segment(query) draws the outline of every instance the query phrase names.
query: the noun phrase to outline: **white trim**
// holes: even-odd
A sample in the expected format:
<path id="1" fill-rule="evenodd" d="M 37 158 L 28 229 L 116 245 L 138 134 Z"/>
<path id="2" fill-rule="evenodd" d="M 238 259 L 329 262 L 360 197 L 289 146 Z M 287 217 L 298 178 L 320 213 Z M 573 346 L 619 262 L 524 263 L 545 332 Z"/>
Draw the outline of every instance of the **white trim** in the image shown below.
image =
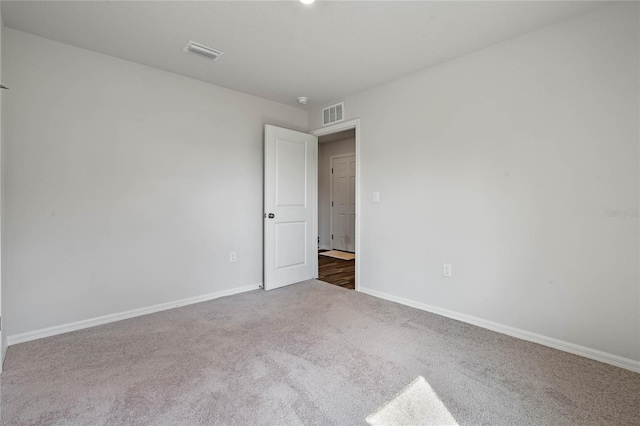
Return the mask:
<path id="1" fill-rule="evenodd" d="M 319 154 L 319 146 L 318 139 L 316 136 L 313 158 L 314 156 L 315 178 L 315 185 L 312 185 L 314 192 L 311 197 L 313 206 L 311 206 L 313 218 L 312 217 L 313 229 L 313 244 L 316 245 L 319 240 L 319 231 L 318 192 L 319 178 L 318 174 Z M 317 251 L 311 256 L 311 259 L 313 271 L 312 278 L 319 279 L 319 261 Z"/>
<path id="2" fill-rule="evenodd" d="M 3 345 L 2 348 L 2 363 L 0 366 L 0 374 L 3 370 L 4 360 L 6 359 L 6 355 L 8 347 L 8 345 Z"/>
<path id="3" fill-rule="evenodd" d="M 360 292 L 379 298 L 391 301 L 415 308 L 474 325 L 500 333 L 560 350 L 622 368 L 636 372 L 640 372 L 640 361 L 638 361 L 590 348 L 534 333 L 501 324 L 480 318 L 433 306 L 366 288 L 360 288 Z"/>
<path id="4" fill-rule="evenodd" d="M 330 177 L 330 198 L 329 202 L 331 202 L 329 212 L 330 210 L 330 235 L 333 235 L 333 175 L 333 163 L 334 159 L 343 158 L 352 156 L 356 156 L 355 152 L 350 153 L 342 154 L 331 156 L 329 157 L 330 161 L 329 167 L 330 171 L 329 175 Z M 330 245 L 331 249 L 334 249 L 333 242 L 334 242 L 333 238 L 330 238 Z"/>
<path id="5" fill-rule="evenodd" d="M 362 135 L 360 119 L 356 118 L 351 120 L 345 121 L 320 128 L 310 132 L 311 135 L 320 136 L 334 133 L 346 130 L 355 129 L 356 133 L 355 137 L 356 159 L 356 230 L 355 245 L 356 254 L 355 265 L 355 290 L 360 292 L 360 269 L 361 259 L 360 241 L 361 205 L 361 178 L 362 174 L 361 157 L 361 139 Z"/>
<path id="6" fill-rule="evenodd" d="M 235 288 L 193 297 L 132 310 L 79 321 L 28 332 L 10 336 L 7 337 L 8 346 L 78 330 L 105 324 L 179 307 L 198 303 L 236 294 L 259 289 L 262 284 L 258 284 Z"/>
<path id="7" fill-rule="evenodd" d="M 331 247 L 327 245 L 319 245 L 319 249 L 322 250 L 331 250 Z"/>

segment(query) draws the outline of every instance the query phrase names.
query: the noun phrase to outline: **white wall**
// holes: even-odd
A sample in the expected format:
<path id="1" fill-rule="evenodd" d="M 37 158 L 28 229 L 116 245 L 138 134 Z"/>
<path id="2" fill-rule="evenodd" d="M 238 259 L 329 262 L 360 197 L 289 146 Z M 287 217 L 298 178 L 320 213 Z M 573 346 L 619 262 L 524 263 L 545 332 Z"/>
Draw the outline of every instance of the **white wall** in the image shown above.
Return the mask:
<path id="1" fill-rule="evenodd" d="M 331 236 L 330 221 L 331 209 L 330 205 L 331 201 L 330 197 L 331 167 L 330 157 L 332 156 L 350 153 L 355 153 L 355 138 L 319 144 L 318 153 L 318 208 L 319 212 L 318 216 L 319 220 L 318 227 L 320 246 L 326 248 L 331 246 Z"/>
<path id="2" fill-rule="evenodd" d="M 304 131 L 308 122 L 306 111 L 23 33 L 6 29 L 6 80 L 11 82 L 11 89 L 6 95 L 6 175 L 5 248 L 7 333 L 12 335 L 185 298 L 262 283 L 263 124 L 268 123 Z M 238 263 L 228 263 L 229 251 L 237 251 Z"/>
<path id="3" fill-rule="evenodd" d="M 346 119 L 361 118 L 362 205 L 361 210 L 361 287 L 471 316 L 635 360 L 640 360 L 639 217 L 606 217 L 605 210 L 639 209 L 639 58 L 638 3 L 608 5 L 589 14 L 533 32 L 345 99 Z M 321 109 L 310 110 L 310 129 L 320 128 Z M 453 264 L 453 278 L 442 278 L 442 263 Z M 380 204 L 371 203 L 371 192 L 380 191 Z"/>
<path id="4" fill-rule="evenodd" d="M 3 235 L 2 231 L 4 219 L 4 193 L 3 189 L 4 179 L 3 175 L 4 171 L 4 161 L 3 148 L 4 140 L 3 136 L 4 132 L 4 121 L 3 117 L 4 105 L 4 94 L 0 93 L 0 317 L 2 317 L 2 321 L 0 333 L 0 371 L 1 371 L 7 347 L 7 333 L 4 331 L 5 327 L 5 320 L 4 313 L 5 299 L 3 298 L 4 288 L 4 269 L 2 266 L 2 245 Z M 0 82 L 5 82 L 2 78 L 3 74 L 2 70 L 3 66 L 4 46 L 4 25 L 1 12 L 0 10 Z"/>

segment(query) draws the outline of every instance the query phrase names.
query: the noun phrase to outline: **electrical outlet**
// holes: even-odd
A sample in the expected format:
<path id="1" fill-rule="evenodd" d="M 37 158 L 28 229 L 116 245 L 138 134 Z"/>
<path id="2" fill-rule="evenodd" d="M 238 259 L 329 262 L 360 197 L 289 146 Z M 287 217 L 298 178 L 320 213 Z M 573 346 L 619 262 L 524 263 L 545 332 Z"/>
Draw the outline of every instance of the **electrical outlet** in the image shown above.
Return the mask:
<path id="1" fill-rule="evenodd" d="M 230 252 L 229 257 L 229 262 L 233 263 L 237 261 L 236 252 Z"/>
<path id="2" fill-rule="evenodd" d="M 443 276 L 448 277 L 452 277 L 452 265 L 450 264 L 443 264 Z"/>

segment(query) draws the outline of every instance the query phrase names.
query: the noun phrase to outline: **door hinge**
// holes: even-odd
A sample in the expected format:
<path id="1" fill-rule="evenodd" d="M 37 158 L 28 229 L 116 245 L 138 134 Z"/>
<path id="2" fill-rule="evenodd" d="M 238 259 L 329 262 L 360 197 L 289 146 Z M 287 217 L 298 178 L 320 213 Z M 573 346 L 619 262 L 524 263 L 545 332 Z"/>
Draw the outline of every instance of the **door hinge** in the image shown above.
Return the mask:
<path id="1" fill-rule="evenodd" d="M 332 167 L 331 171 L 332 175 L 334 173 L 334 169 Z"/>
<path id="2" fill-rule="evenodd" d="M 334 239 L 334 235 L 332 233 L 331 238 L 332 239 Z"/>
<path id="3" fill-rule="evenodd" d="M 332 200 L 331 204 L 332 208 L 334 206 L 334 202 Z"/>

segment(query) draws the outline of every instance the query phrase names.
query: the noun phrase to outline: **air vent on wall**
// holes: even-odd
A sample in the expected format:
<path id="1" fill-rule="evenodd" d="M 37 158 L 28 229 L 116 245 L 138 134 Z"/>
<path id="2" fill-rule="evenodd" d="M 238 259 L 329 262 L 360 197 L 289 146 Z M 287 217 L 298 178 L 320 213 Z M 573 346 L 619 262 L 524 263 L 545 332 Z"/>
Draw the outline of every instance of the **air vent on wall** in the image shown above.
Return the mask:
<path id="1" fill-rule="evenodd" d="M 341 102 L 330 106 L 323 109 L 322 113 L 323 117 L 323 125 L 339 122 L 344 120 L 344 102 Z"/>
<path id="2" fill-rule="evenodd" d="M 191 41 L 189 41 L 186 45 L 183 50 L 184 51 L 195 53 L 213 60 L 215 61 L 225 53 L 220 51 L 198 43 Z"/>

